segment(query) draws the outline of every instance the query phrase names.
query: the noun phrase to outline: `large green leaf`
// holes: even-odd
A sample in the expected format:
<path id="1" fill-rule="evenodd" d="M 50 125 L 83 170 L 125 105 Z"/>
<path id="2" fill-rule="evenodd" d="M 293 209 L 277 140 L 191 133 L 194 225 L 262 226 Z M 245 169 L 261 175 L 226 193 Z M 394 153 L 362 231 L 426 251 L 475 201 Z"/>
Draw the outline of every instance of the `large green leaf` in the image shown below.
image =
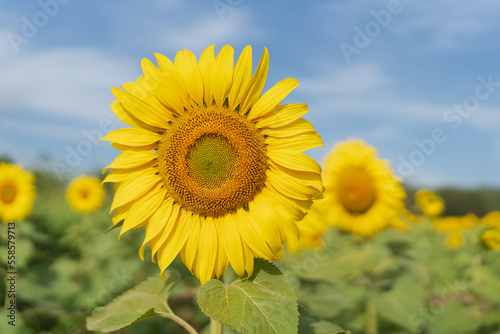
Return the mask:
<path id="1" fill-rule="evenodd" d="M 168 271 L 164 273 L 168 280 L 161 280 L 158 275 L 149 278 L 133 289 L 126 292 L 107 305 L 103 307 L 96 308 L 91 316 L 87 318 L 87 329 L 108 332 L 115 331 L 127 327 L 147 318 L 159 315 L 158 313 L 162 313 L 168 315 L 173 315 L 167 303 L 167 299 L 174 285 L 176 284 L 180 277 L 179 273 L 175 271 Z"/>
<path id="2" fill-rule="evenodd" d="M 481 314 L 479 313 L 472 307 L 465 306 L 458 302 L 453 302 L 445 304 L 436 303 L 430 307 L 429 314 L 422 318 L 428 327 L 428 334 L 437 334 L 448 333 L 459 334 L 476 333 L 477 328 L 481 325 Z"/>
<path id="3" fill-rule="evenodd" d="M 418 318 L 418 314 L 425 306 L 425 289 L 420 285 L 416 279 L 409 275 L 402 275 L 394 285 L 393 290 L 382 293 L 379 297 L 375 299 L 378 314 L 384 319 L 398 325 L 411 332 L 415 332 L 418 330 L 421 323 L 413 319 Z"/>
<path id="4" fill-rule="evenodd" d="M 321 320 L 317 320 L 313 318 L 301 318 L 299 325 L 299 334 L 351 334 L 351 332 L 343 330 L 342 327 L 327 321 Z"/>
<path id="5" fill-rule="evenodd" d="M 201 287 L 198 298 L 200 307 L 204 313 L 214 320 L 219 321 L 232 328 L 243 333 L 277 333 L 281 334 L 292 333 L 297 333 L 298 313 L 296 299 L 288 281 L 277 267 L 267 261 L 256 259 L 253 275 L 247 279 L 238 279 L 231 284 L 227 285 L 218 280 L 210 280 Z"/>

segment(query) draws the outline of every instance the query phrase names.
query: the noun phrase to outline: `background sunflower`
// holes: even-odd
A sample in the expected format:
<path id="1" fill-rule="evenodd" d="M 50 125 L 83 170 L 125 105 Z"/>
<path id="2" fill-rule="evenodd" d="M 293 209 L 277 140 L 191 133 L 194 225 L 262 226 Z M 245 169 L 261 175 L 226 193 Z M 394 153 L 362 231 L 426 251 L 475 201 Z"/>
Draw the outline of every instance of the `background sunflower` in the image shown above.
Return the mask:
<path id="1" fill-rule="evenodd" d="M 94 176 L 81 175 L 72 180 L 67 187 L 66 194 L 66 198 L 72 209 L 80 213 L 89 213 L 99 209 L 102 205 L 104 200 L 105 192 L 98 178 Z"/>
<path id="2" fill-rule="evenodd" d="M 325 188 L 324 196 L 328 206 L 327 219 L 333 224 L 338 226 L 343 230 L 367 237 L 371 237 L 377 232 L 391 225 L 391 222 L 403 213 L 405 192 L 399 181 L 388 167 L 386 161 L 377 158 L 375 149 L 367 145 L 361 140 L 352 140 L 338 143 L 326 157 L 323 177 Z"/>
<path id="3" fill-rule="evenodd" d="M 19 165 L 15 165 L 3 162 L 0 162 L 0 219 L 6 223 L 23 219 L 31 213 L 36 195 L 36 190 L 34 184 L 35 178 L 33 174 L 24 170 Z"/>

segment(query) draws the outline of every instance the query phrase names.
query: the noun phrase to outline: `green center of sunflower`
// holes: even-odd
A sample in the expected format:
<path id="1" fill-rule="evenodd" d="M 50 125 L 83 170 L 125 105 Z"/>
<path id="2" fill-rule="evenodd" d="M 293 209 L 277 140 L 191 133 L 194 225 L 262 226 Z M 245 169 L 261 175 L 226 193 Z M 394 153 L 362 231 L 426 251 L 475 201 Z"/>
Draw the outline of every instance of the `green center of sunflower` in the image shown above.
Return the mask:
<path id="1" fill-rule="evenodd" d="M 236 169 L 238 159 L 237 152 L 228 139 L 217 134 L 211 133 L 201 137 L 190 147 L 186 158 L 188 175 L 198 184 L 205 188 L 212 189 L 216 189 L 231 179 Z"/>
<path id="2" fill-rule="evenodd" d="M 0 196 L 1 201 L 6 204 L 9 204 L 13 202 L 15 198 L 16 194 L 16 190 L 14 186 L 8 183 L 7 184 L 3 184 L 1 187 Z"/>
<path id="3" fill-rule="evenodd" d="M 201 216 L 219 217 L 237 210 L 245 206 L 259 194 L 264 185 L 268 165 L 264 138 L 255 126 L 244 117 L 233 111 L 222 108 L 213 106 L 187 111 L 173 122 L 171 128 L 166 131 L 159 144 L 158 153 L 158 163 L 159 173 L 170 195 L 186 209 Z"/>
<path id="4" fill-rule="evenodd" d="M 339 189 L 338 193 L 340 202 L 349 213 L 354 214 L 362 214 L 369 210 L 375 201 L 376 196 L 375 189 L 373 182 L 369 175 L 365 171 L 357 170 L 350 170 L 343 175 L 340 179 Z"/>

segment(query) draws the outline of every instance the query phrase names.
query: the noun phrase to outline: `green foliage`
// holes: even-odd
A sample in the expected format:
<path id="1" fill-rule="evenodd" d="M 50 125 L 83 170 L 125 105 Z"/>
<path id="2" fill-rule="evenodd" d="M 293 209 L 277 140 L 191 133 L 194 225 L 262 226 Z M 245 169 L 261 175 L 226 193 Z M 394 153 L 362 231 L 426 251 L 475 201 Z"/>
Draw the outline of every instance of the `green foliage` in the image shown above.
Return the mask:
<path id="1" fill-rule="evenodd" d="M 299 333 L 315 333 L 311 324 L 325 321 L 356 333 L 377 333 L 391 334 L 416 333 L 465 334 L 469 333 L 486 334 L 497 333 L 500 326 L 500 258 L 497 252 L 487 252 L 479 247 L 478 237 L 482 230 L 481 226 L 463 231 L 467 241 L 463 248 L 455 250 L 447 249 L 444 244 L 445 234 L 433 231 L 428 221 L 422 220 L 407 231 L 387 230 L 372 238 L 364 240 L 353 236 L 349 239 L 343 234 L 333 231 L 325 237 L 325 247 L 317 250 L 305 250 L 298 254 L 292 254 L 277 262 L 293 283 L 301 313 Z"/>
<path id="2" fill-rule="evenodd" d="M 163 274 L 167 277 L 166 282 L 161 280 L 158 274 L 153 276 L 133 289 L 126 292 L 104 307 L 100 307 L 94 310 L 91 316 L 87 318 L 87 328 L 94 331 L 97 330 L 105 332 L 115 331 L 129 326 L 147 318 L 157 316 L 174 316 L 167 303 L 167 299 L 173 287 L 178 281 L 180 277 L 179 273 L 175 271 L 168 271 Z"/>
<path id="3" fill-rule="evenodd" d="M 256 258 L 254 273 L 248 279 L 239 279 L 228 285 L 218 280 L 210 280 L 201 287 L 198 298 L 200 306 L 204 313 L 213 319 L 217 320 L 234 329 L 243 333 L 297 333 L 298 315 L 296 300 L 290 285 L 279 269 L 269 262 Z"/>
<path id="4" fill-rule="evenodd" d="M 325 247 L 315 250 L 305 250 L 298 254 L 287 254 L 273 264 L 257 259 L 254 275 L 248 279 L 236 279 L 231 285 L 212 280 L 201 288 L 199 301 L 204 311 L 227 324 L 224 334 L 255 332 L 343 333 L 345 329 L 355 333 L 367 333 L 375 327 L 379 333 L 390 334 L 416 333 L 427 334 L 485 334 L 500 333 L 500 253 L 485 251 L 479 245 L 480 226 L 465 230 L 466 246 L 452 251 L 444 246 L 445 235 L 432 230 L 429 220 L 423 219 L 406 231 L 386 230 L 368 241 L 345 233 L 332 232 L 325 237 Z M 91 333 L 84 325 L 89 315 L 89 329 L 108 330 L 120 329 L 121 334 L 154 333 L 187 333 L 177 322 L 165 318 L 182 318 L 198 332 L 209 333 L 209 319 L 197 304 L 198 282 L 177 258 L 169 268 L 180 274 L 165 281 L 158 280 L 159 267 L 148 258 L 143 263 L 137 253 L 144 236 L 142 229 L 124 234 L 118 242 L 118 230 L 113 229 L 108 211 L 111 200 L 110 191 L 103 209 L 87 215 L 80 215 L 71 210 L 64 199 L 65 183 L 49 172 L 35 171 L 38 195 L 33 214 L 27 219 L 16 224 L 16 299 L 17 305 L 16 332 L 29 334 L 48 333 Z M 479 217 L 484 210 L 499 209 L 499 191 L 480 189 L 466 192 L 467 196 L 456 190 L 440 192 L 447 202 L 449 214 L 458 214 L 476 210 Z M 6 286 L 6 224 L 0 224 L 0 318 L 7 319 L 4 305 Z M 0 321 L 0 333 L 10 333 L 12 329 L 5 321 Z M 297 303 L 300 314 L 297 327 Z M 143 283 L 150 276 L 155 277 Z"/>

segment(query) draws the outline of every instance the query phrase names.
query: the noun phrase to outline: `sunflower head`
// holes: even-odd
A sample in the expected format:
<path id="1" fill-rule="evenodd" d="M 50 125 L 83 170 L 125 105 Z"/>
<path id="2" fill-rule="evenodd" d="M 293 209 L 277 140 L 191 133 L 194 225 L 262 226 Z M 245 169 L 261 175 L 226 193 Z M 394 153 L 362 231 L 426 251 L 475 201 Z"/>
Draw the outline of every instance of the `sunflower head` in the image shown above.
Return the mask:
<path id="1" fill-rule="evenodd" d="M 33 207 L 33 203 L 36 196 L 36 190 L 34 184 L 35 176 L 31 173 L 23 170 L 21 166 L 3 162 L 0 162 L 0 219 L 6 223 L 23 219 L 31 213 Z"/>
<path id="2" fill-rule="evenodd" d="M 146 234 L 139 254 L 142 258 L 146 245 L 150 246 L 153 259 L 163 272 L 179 253 L 186 266 L 203 282 L 221 275 L 230 263 L 238 275 L 252 274 L 254 256 L 273 260 L 281 255 L 284 238 L 297 238 L 299 233 L 295 221 L 302 219 L 314 198 L 322 192 L 319 164 L 301 152 L 322 145 L 322 141 L 310 123 L 300 117 L 308 111 L 305 103 L 281 104 L 283 100 L 299 83 L 294 79 L 285 79 L 262 94 L 268 70 L 268 53 L 266 48 L 252 76 L 252 48 L 246 46 L 234 65 L 234 49 L 226 44 L 215 57 L 214 46 L 208 47 L 198 60 L 189 50 L 177 52 L 174 62 L 160 54 L 155 54 L 158 67 L 146 59 L 141 62 L 144 75 L 134 82 L 122 85 L 123 89 L 111 89 L 117 100 L 110 106 L 115 114 L 130 127 L 109 132 L 103 140 L 111 141 L 113 147 L 123 151 L 107 168 L 113 168 L 104 181 L 118 184 L 112 206 L 114 224 L 124 221 L 121 232 L 145 226 Z"/>
<path id="3" fill-rule="evenodd" d="M 441 232 L 448 232 L 459 231 L 463 229 L 462 218 L 463 217 L 455 216 L 446 216 L 444 217 L 438 217 L 434 220 L 432 225 L 433 225 L 434 230 Z"/>
<path id="4" fill-rule="evenodd" d="M 419 208 L 423 214 L 429 217 L 436 217 L 440 215 L 445 210 L 444 200 L 435 193 L 427 189 L 419 189 L 415 194 L 416 203 Z"/>
<path id="5" fill-rule="evenodd" d="M 450 249 L 457 249 L 462 247 L 465 243 L 465 237 L 461 231 L 453 231 L 449 233 L 448 233 L 446 238 L 445 241 L 445 246 Z"/>
<path id="6" fill-rule="evenodd" d="M 349 140 L 337 144 L 327 156 L 324 169 L 325 199 L 329 204 L 329 211 L 328 216 L 332 223 L 339 226 L 343 230 L 368 237 L 372 236 L 377 232 L 389 226 L 402 212 L 404 206 L 403 201 L 406 195 L 399 181 L 387 166 L 387 162 L 376 157 L 376 150 L 366 144 L 361 140 Z"/>
<path id="7" fill-rule="evenodd" d="M 105 192 L 98 178 L 94 176 L 81 175 L 72 180 L 68 185 L 66 192 L 66 198 L 72 209 L 80 213 L 90 213 L 100 208 L 103 203 Z"/>
<path id="8" fill-rule="evenodd" d="M 480 237 L 481 242 L 484 247 L 489 250 L 496 251 L 500 250 L 500 230 L 493 228 L 483 231 Z"/>
<path id="9" fill-rule="evenodd" d="M 481 223 L 486 226 L 492 227 L 497 229 L 500 230 L 500 211 L 491 211 L 485 215 L 481 220 Z"/>

